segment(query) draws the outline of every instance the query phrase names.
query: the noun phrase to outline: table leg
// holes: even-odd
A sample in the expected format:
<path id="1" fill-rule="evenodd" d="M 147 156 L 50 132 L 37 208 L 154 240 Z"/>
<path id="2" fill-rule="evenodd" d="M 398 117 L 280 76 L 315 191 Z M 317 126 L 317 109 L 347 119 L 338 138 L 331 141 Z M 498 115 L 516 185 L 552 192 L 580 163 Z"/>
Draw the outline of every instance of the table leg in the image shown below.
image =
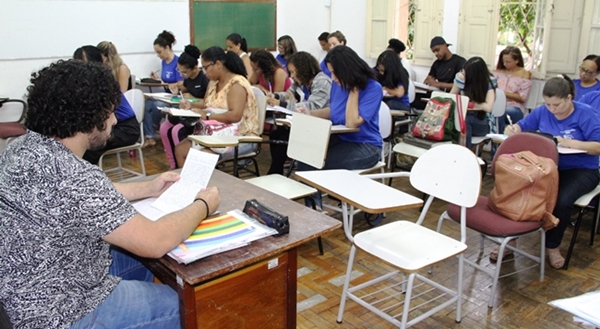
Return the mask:
<path id="1" fill-rule="evenodd" d="M 178 283 L 177 288 L 177 292 L 179 296 L 180 320 L 181 328 L 189 329 L 193 329 L 198 328 L 197 321 L 195 295 L 194 287 L 186 283 L 180 278 L 177 278 Z"/>

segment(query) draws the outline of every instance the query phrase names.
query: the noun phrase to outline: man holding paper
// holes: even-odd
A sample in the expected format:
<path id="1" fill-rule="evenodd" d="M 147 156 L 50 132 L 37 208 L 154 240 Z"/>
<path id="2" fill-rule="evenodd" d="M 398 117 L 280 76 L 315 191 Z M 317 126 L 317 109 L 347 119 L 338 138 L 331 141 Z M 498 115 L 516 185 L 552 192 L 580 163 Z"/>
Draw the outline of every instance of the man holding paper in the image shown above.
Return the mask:
<path id="1" fill-rule="evenodd" d="M 177 173 L 164 173 L 152 181 L 114 185 L 99 168 L 81 159 L 85 151 L 103 147 L 110 135 L 112 127 L 116 122 L 114 110 L 121 100 L 119 86 L 108 69 L 99 64 L 76 61 L 59 61 L 33 74 L 28 91 L 27 133 L 14 141 L 0 157 L 0 300 L 15 328 L 72 328 L 95 327 L 118 328 L 138 326 L 146 328 L 179 328 L 178 294 L 168 286 L 152 283 L 152 275 L 133 255 L 152 258 L 161 257 L 187 238 L 203 219 L 218 208 L 220 201 L 218 190 L 213 187 L 198 191 L 194 202 L 153 222 L 137 212 L 128 201 L 158 196 L 180 178 Z"/>

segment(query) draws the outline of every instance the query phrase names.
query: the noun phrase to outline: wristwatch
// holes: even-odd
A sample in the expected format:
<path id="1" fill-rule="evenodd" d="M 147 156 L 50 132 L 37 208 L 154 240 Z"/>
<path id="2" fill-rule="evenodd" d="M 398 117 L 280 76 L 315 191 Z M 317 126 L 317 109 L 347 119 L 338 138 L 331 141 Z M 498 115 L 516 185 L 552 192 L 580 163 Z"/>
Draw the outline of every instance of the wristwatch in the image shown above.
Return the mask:
<path id="1" fill-rule="evenodd" d="M 211 112 L 207 112 L 206 115 L 206 120 L 210 120 L 210 117 L 212 113 Z"/>

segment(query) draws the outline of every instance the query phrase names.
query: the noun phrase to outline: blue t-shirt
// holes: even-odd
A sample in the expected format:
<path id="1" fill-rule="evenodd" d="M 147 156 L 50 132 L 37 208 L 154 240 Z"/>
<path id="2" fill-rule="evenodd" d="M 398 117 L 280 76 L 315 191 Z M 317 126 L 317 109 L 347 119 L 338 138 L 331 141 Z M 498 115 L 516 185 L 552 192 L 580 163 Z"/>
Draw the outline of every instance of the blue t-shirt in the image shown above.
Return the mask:
<path id="1" fill-rule="evenodd" d="M 378 147 L 382 147 L 382 139 L 379 130 L 379 110 L 383 95 L 381 86 L 376 80 L 370 79 L 365 89 L 359 91 L 359 101 L 358 99 L 359 114 L 365 121 L 358 127 L 360 131 L 353 133 L 345 133 L 339 135 L 340 139 L 347 142 L 362 143 L 366 143 L 374 145 Z M 346 105 L 350 92 L 336 83 L 332 83 L 330 102 L 330 119 L 334 125 L 345 125 L 346 115 Z"/>
<path id="2" fill-rule="evenodd" d="M 332 76 L 332 75 L 326 64 L 325 60 L 323 60 L 322 62 L 321 60 L 320 67 L 321 71 L 327 75 L 330 79 Z"/>
<path id="3" fill-rule="evenodd" d="M 174 83 L 184 80 L 177 69 L 178 56 L 176 54 L 170 64 L 163 60 L 161 67 L 161 78 L 163 82 L 168 83 Z"/>
<path id="4" fill-rule="evenodd" d="M 573 139 L 581 141 L 595 141 L 600 142 L 600 116 L 594 114 L 594 110 L 588 105 L 578 102 L 573 102 L 574 106 L 574 111 L 566 118 L 562 120 L 558 120 L 547 108 L 545 104 L 537 108 L 524 118 L 517 123 L 521 128 L 522 131 L 539 131 L 567 139 Z M 573 154 L 559 155 L 559 160 L 558 169 L 562 170 L 579 168 L 594 169 L 598 169 L 599 165 L 599 156 L 585 153 L 580 154 Z"/>
<path id="5" fill-rule="evenodd" d="M 287 65 L 287 60 L 282 56 L 284 55 L 278 54 L 276 57 L 276 58 L 280 63 L 282 65 L 286 72 L 288 72 Z"/>
<path id="6" fill-rule="evenodd" d="M 393 101 L 394 100 L 403 104 L 409 107 L 410 107 L 410 104 L 408 94 L 408 88 L 403 86 L 400 82 L 397 87 L 404 87 L 405 91 L 403 96 L 401 97 L 393 97 Z"/>
<path id="7" fill-rule="evenodd" d="M 574 100 L 576 101 L 580 101 L 582 97 L 588 93 L 596 91 L 600 91 L 600 82 L 597 78 L 596 80 L 596 84 L 593 84 L 595 85 L 589 87 L 585 87 L 581 85 L 581 80 L 579 79 L 574 79 L 573 81 L 575 88 L 575 96 Z"/>
<path id="8" fill-rule="evenodd" d="M 120 104 L 115 110 L 115 114 L 118 122 L 121 122 L 131 118 L 135 116 L 135 114 L 131 106 L 126 98 L 123 93 L 120 94 L 122 95 Z"/>
<path id="9" fill-rule="evenodd" d="M 595 92 L 590 92 L 580 98 L 579 102 L 586 104 L 593 108 L 596 114 L 600 116 L 600 91 L 593 91 Z"/>

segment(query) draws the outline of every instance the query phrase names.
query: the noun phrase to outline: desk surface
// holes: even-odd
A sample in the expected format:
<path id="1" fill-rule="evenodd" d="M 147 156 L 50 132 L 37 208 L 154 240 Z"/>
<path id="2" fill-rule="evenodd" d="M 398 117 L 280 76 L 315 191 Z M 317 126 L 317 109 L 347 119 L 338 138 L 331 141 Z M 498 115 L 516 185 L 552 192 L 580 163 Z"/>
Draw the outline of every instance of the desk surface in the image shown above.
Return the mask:
<path id="1" fill-rule="evenodd" d="M 295 172 L 295 177 L 300 181 L 306 183 L 339 199 L 351 205 L 368 213 L 376 214 L 385 212 L 389 212 L 418 207 L 422 206 L 422 200 L 418 198 L 406 193 L 375 181 L 348 170 L 320 170 L 316 171 Z"/>
<path id="2" fill-rule="evenodd" d="M 330 130 L 331 134 L 335 134 L 346 133 L 356 132 L 360 131 L 360 128 L 351 128 L 347 127 L 344 125 L 332 125 Z M 288 118 L 276 118 L 275 121 L 276 124 L 284 125 L 290 127 L 291 127 L 293 121 Z"/>
<path id="3" fill-rule="evenodd" d="M 135 83 L 139 86 L 146 87 L 163 87 L 168 86 L 168 83 L 162 82 L 137 82 Z"/>
<path id="4" fill-rule="evenodd" d="M 248 246 L 229 251 L 202 259 L 187 265 L 179 264 L 173 259 L 168 256 L 162 257 L 159 261 L 187 283 L 191 285 L 195 285 L 215 277 L 232 272 L 236 270 L 276 255 L 287 250 L 297 247 L 319 236 L 331 232 L 343 225 L 340 221 L 324 215 L 296 202 L 288 200 L 277 195 L 215 169 L 208 186 L 218 186 L 222 200 L 219 209 L 222 213 L 234 209 L 243 209 L 246 200 L 254 198 L 268 207 L 282 214 L 289 216 L 290 228 L 290 233 L 279 237 L 269 237 L 253 242 Z"/>
<path id="5" fill-rule="evenodd" d="M 426 84 L 414 81 L 414 83 L 415 87 L 419 89 L 433 91 L 437 91 L 442 90 L 438 88 L 433 86 L 427 85 Z"/>

